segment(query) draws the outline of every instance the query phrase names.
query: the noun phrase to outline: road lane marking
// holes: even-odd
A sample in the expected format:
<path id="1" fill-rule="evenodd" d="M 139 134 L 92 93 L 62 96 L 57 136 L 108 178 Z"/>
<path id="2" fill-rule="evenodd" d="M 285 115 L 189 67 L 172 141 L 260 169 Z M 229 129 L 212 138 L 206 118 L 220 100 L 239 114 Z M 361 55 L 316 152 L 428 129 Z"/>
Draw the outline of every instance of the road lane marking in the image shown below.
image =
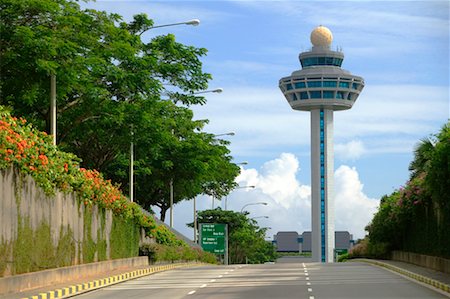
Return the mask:
<path id="1" fill-rule="evenodd" d="M 311 283 L 309 282 L 307 282 L 307 285 L 311 285 Z"/>
<path id="2" fill-rule="evenodd" d="M 305 263 L 302 263 L 302 266 L 305 267 Z"/>
<path id="3" fill-rule="evenodd" d="M 308 292 L 312 292 L 312 288 L 308 288 Z"/>
<path id="4" fill-rule="evenodd" d="M 306 280 L 310 280 L 310 278 L 308 277 L 306 277 Z"/>
<path id="5" fill-rule="evenodd" d="M 224 275 L 219 275 L 218 278 L 222 278 L 223 276 Z"/>
<path id="6" fill-rule="evenodd" d="M 314 299 L 314 296 L 310 296 L 309 299 Z"/>
<path id="7" fill-rule="evenodd" d="M 306 271 L 305 276 L 309 276 L 309 275 Z"/>
<path id="8" fill-rule="evenodd" d="M 195 291 L 191 291 L 187 294 L 190 295 L 191 295 L 195 293 L 197 291 L 193 290 Z"/>
<path id="9" fill-rule="evenodd" d="M 206 284 L 204 284 L 200 286 L 200 288 L 204 288 L 208 285 Z"/>
<path id="10" fill-rule="evenodd" d="M 211 279 L 210 282 L 216 282 L 216 279 Z"/>

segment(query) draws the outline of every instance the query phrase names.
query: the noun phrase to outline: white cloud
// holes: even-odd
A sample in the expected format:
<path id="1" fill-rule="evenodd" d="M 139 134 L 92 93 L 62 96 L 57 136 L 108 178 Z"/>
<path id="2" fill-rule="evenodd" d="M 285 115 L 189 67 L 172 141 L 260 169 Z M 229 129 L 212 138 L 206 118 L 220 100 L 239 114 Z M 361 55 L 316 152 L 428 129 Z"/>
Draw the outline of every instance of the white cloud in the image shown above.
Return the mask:
<path id="1" fill-rule="evenodd" d="M 307 186 L 302 185 L 297 181 L 296 174 L 300 169 L 298 159 L 292 154 L 288 153 L 284 153 L 278 158 L 267 162 L 262 166 L 261 173 L 258 173 L 255 169 L 243 170 L 241 175 L 235 180 L 239 183 L 242 182 L 251 185 L 255 185 L 260 191 L 262 193 L 270 197 L 271 201 L 276 205 L 288 209 L 296 205 L 299 200 L 302 205 L 309 206 L 310 188 Z"/>
<path id="2" fill-rule="evenodd" d="M 341 143 L 337 144 L 334 146 L 335 154 L 337 157 L 343 160 L 351 160 L 353 161 L 361 157 L 366 151 L 366 149 L 362 141 L 358 140 L 352 140 L 346 143 Z"/>
<path id="3" fill-rule="evenodd" d="M 369 198 L 363 191 L 363 185 L 359 179 L 359 175 L 355 168 L 351 168 L 345 165 L 341 165 L 335 172 L 335 226 L 336 230 L 347 230 L 353 234 L 354 238 L 361 238 L 365 236 L 364 228 L 371 220 L 379 204 L 379 200 Z"/>
<path id="4" fill-rule="evenodd" d="M 257 219 L 260 227 L 270 227 L 267 237 L 271 238 L 279 231 L 296 231 L 300 233 L 311 230 L 311 186 L 301 183 L 297 178 L 300 168 L 298 160 L 292 153 L 283 153 L 277 158 L 266 162 L 259 171 L 253 168 L 243 169 L 237 180 L 240 186 L 246 186 L 255 185 L 255 189 L 246 188 L 234 190 L 227 198 L 227 209 L 239 212 L 242 208 L 250 213 L 249 217 L 269 216 L 268 220 L 262 217 Z M 368 197 L 363 190 L 363 185 L 359 178 L 357 170 L 348 166 L 342 165 L 335 171 L 335 230 L 348 230 L 356 238 L 361 238 L 365 236 L 364 228 L 370 221 L 380 201 Z M 174 211 L 175 219 L 174 223 L 175 228 L 187 236 L 192 238 L 192 229 L 186 227 L 186 223 L 193 221 L 192 201 L 186 201 L 176 205 Z M 201 196 L 197 198 L 197 210 L 211 209 L 211 197 Z M 216 201 L 215 207 L 220 206 L 224 208 L 225 198 L 222 202 Z M 254 205 L 247 205 L 247 203 L 267 202 L 267 206 L 258 204 Z M 169 223 L 169 212 L 165 222 Z"/>

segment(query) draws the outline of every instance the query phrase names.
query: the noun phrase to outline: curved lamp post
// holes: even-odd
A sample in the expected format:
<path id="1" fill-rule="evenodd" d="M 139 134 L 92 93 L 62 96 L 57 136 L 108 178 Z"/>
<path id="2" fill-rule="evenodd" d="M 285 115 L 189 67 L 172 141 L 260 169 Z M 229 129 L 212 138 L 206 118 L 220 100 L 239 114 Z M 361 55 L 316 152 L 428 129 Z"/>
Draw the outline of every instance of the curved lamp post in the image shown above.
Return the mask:
<path id="1" fill-rule="evenodd" d="M 253 219 L 263 218 L 267 219 L 270 217 L 268 216 L 256 216 L 258 217 L 253 217 L 249 219 L 255 220 Z"/>
<path id="2" fill-rule="evenodd" d="M 213 137 L 226 136 L 234 136 L 236 133 L 233 131 L 230 132 L 218 134 L 214 134 Z M 217 88 L 219 89 L 216 89 L 210 92 L 216 92 L 220 93 L 224 90 L 221 88 Z M 214 200 L 215 200 L 214 196 L 212 196 L 212 209 L 214 209 Z M 225 209 L 226 211 L 226 208 Z"/>
<path id="3" fill-rule="evenodd" d="M 161 25 L 153 26 L 150 28 L 149 29 L 159 28 L 164 27 L 180 25 L 187 25 L 198 26 L 200 24 L 200 20 L 198 19 L 194 19 L 187 21 L 183 22 L 167 24 Z"/>
<path id="4" fill-rule="evenodd" d="M 215 88 L 217 89 L 207 90 L 195 92 L 192 94 L 200 94 L 212 92 L 213 93 L 221 93 L 223 92 L 223 88 Z"/>
<path id="5" fill-rule="evenodd" d="M 245 207 L 252 205 L 268 205 L 268 203 L 266 202 L 257 202 L 255 203 L 250 203 L 243 206 L 240 212 L 241 213 L 243 213 Z"/>
<path id="6" fill-rule="evenodd" d="M 255 187 L 254 185 L 250 185 L 248 186 L 238 186 L 235 188 L 233 189 L 243 189 L 250 188 L 254 189 Z M 238 163 L 235 164 L 237 165 L 246 165 L 249 163 L 245 161 L 244 162 Z M 225 205 L 224 209 L 226 212 L 227 208 L 227 195 L 225 198 Z"/>
<path id="7" fill-rule="evenodd" d="M 233 132 L 224 133 L 220 134 L 216 134 L 212 136 L 214 137 L 225 136 L 234 136 L 235 134 L 236 133 L 232 131 Z"/>

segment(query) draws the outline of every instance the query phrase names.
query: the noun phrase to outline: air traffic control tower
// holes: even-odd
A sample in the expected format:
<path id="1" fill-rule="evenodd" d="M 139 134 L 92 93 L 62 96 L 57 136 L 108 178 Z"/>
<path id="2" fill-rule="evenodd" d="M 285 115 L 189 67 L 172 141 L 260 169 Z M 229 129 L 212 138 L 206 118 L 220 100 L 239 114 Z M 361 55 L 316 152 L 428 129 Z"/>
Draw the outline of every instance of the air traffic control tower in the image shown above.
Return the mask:
<path id="1" fill-rule="evenodd" d="M 299 57 L 302 69 L 293 72 L 290 76 L 280 79 L 279 86 L 288 102 L 294 110 L 311 111 L 311 180 L 312 220 L 312 257 L 315 262 L 333 262 L 335 240 L 334 217 L 334 197 L 333 193 L 334 185 L 333 181 L 334 173 L 333 126 L 333 111 L 351 109 L 364 86 L 364 81 L 362 77 L 356 76 L 341 68 L 344 56 L 343 52 L 331 50 L 332 34 L 330 30 L 322 25 L 312 31 L 310 38 L 313 46 L 311 50 L 300 53 Z"/>

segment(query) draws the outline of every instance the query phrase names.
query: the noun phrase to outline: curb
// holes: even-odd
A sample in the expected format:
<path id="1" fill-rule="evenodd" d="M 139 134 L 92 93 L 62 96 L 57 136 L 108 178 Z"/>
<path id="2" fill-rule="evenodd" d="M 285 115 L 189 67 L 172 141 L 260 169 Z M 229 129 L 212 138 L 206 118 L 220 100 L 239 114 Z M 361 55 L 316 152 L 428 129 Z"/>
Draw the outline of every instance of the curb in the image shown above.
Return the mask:
<path id="1" fill-rule="evenodd" d="M 106 278 L 95 280 L 85 283 L 70 286 L 52 291 L 50 291 L 29 297 L 25 297 L 20 299 L 56 299 L 65 298 L 108 286 L 129 280 L 149 275 L 153 273 L 165 271 L 170 270 L 177 268 L 193 266 L 198 266 L 203 263 L 180 263 L 178 264 L 171 264 L 151 267 L 132 271 Z"/>
<path id="2" fill-rule="evenodd" d="M 365 263 L 373 264 L 378 266 L 383 267 L 401 274 L 418 281 L 429 285 L 439 289 L 445 292 L 450 293 L 450 285 L 448 285 L 439 281 L 420 275 L 410 271 L 405 270 L 401 268 L 385 263 L 377 261 L 366 259 L 358 259 L 354 261 L 356 261 L 367 262 Z"/>

